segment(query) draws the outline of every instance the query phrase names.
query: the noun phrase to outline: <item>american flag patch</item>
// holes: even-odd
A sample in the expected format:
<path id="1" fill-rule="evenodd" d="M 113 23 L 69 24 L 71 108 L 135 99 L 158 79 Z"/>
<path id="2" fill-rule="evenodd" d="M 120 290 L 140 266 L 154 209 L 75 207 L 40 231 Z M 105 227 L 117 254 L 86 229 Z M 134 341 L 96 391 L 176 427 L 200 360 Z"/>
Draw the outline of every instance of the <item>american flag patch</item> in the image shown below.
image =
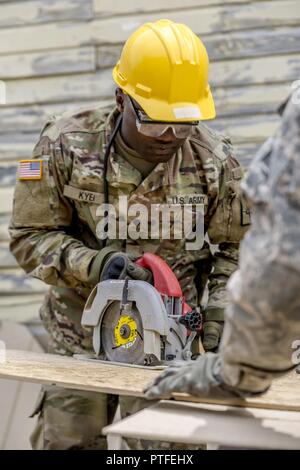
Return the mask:
<path id="1" fill-rule="evenodd" d="M 40 180 L 42 177 L 42 160 L 21 160 L 20 162 L 19 160 L 18 179 L 21 180 Z"/>

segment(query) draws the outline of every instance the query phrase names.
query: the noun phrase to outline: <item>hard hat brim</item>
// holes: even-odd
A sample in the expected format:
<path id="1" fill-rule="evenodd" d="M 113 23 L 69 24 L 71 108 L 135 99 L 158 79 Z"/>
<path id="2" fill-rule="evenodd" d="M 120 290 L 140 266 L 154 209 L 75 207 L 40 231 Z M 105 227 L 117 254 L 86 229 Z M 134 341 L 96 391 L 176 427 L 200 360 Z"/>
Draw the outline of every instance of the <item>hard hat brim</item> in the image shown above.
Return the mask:
<path id="1" fill-rule="evenodd" d="M 139 104 L 148 116 L 153 120 L 171 122 L 189 122 L 215 119 L 216 115 L 214 102 L 210 91 L 207 96 L 196 103 L 191 103 L 187 102 L 181 103 L 169 103 L 151 98 L 152 99 L 146 99 L 137 95 L 138 94 L 131 95 Z"/>
<path id="2" fill-rule="evenodd" d="M 157 121 L 176 122 L 189 122 L 201 120 L 210 120 L 216 117 L 214 102 L 210 89 L 208 88 L 205 97 L 201 98 L 197 103 L 186 102 L 176 103 L 172 103 L 151 97 L 144 97 L 137 93 L 132 86 L 125 82 L 121 81 L 118 71 L 117 65 L 113 70 L 113 77 L 116 84 L 140 105 L 149 118 Z"/>

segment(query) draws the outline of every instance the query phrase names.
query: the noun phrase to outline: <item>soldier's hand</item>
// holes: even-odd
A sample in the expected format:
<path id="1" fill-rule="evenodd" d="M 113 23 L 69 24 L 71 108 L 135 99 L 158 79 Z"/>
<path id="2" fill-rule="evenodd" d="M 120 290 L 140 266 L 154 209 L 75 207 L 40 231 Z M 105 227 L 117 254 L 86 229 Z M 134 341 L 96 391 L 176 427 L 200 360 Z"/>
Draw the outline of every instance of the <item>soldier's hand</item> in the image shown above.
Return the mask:
<path id="1" fill-rule="evenodd" d="M 148 270 L 137 265 L 134 262 L 137 258 L 134 256 L 127 253 L 118 252 L 111 254 L 104 264 L 100 277 L 100 282 L 109 279 L 125 279 L 125 276 L 135 280 L 142 280 L 148 282 L 152 282 L 152 273 Z"/>
<path id="2" fill-rule="evenodd" d="M 210 321 L 205 321 L 203 327 L 203 346 L 206 352 L 207 351 L 213 352 L 217 351 L 221 338 L 223 330 L 224 322 Z"/>
<path id="3" fill-rule="evenodd" d="M 166 399 L 171 397 L 172 393 L 176 392 L 181 393 L 188 393 L 197 396 L 209 396 L 212 394 L 219 396 L 225 393 L 221 386 L 222 381 L 218 373 L 219 369 L 220 360 L 218 355 L 207 353 L 196 360 L 187 362 L 186 365 L 182 365 L 175 367 L 169 367 L 151 383 L 147 386 L 144 392 L 147 399 Z"/>

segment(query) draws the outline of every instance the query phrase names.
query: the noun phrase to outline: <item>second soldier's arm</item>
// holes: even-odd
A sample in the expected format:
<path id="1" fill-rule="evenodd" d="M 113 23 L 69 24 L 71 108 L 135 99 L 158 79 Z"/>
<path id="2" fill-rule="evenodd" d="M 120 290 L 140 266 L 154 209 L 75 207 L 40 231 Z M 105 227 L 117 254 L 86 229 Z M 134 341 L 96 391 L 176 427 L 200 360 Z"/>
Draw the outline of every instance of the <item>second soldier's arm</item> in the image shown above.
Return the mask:
<path id="1" fill-rule="evenodd" d="M 146 397 L 152 399 L 171 397 L 172 392 L 185 392 L 200 396 L 218 397 L 223 396 L 246 395 L 261 393 L 269 388 L 272 378 L 288 372 L 299 362 L 300 324 L 299 318 L 300 302 L 299 294 L 300 274 L 300 122 L 300 108 L 295 99 L 291 99 L 287 105 L 278 133 L 261 150 L 252 163 L 246 180 L 243 184 L 248 197 L 253 205 L 252 225 L 241 245 L 239 270 L 235 272 L 229 282 L 230 300 L 226 313 L 226 320 L 219 352 L 213 355 L 207 354 L 181 367 L 168 369 L 146 388 Z"/>
<path id="2" fill-rule="evenodd" d="M 299 288 L 300 282 L 300 107 L 295 96 L 288 101 L 280 126 L 274 137 L 266 143 L 254 160 L 243 186 L 246 193 L 253 206 L 253 219 L 252 226 L 241 245 L 240 266 L 230 281 L 229 290 L 231 299 L 226 318 L 227 323 L 220 349 L 222 364 L 222 374 L 227 383 L 245 392 L 259 392 L 267 389 L 273 376 L 281 374 L 293 368 L 293 355 L 299 358 L 300 328 L 299 314 L 300 308 Z"/>

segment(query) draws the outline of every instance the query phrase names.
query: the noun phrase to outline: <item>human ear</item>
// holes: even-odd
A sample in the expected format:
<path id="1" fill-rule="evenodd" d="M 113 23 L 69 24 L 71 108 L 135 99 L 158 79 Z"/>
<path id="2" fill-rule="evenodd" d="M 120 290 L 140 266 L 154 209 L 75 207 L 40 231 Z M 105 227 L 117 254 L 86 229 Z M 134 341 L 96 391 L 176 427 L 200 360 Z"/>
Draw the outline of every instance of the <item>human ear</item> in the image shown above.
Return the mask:
<path id="1" fill-rule="evenodd" d="M 121 113 L 125 112 L 124 111 L 124 106 L 125 96 L 123 92 L 120 88 L 117 88 L 115 92 L 116 103 L 118 111 Z"/>

